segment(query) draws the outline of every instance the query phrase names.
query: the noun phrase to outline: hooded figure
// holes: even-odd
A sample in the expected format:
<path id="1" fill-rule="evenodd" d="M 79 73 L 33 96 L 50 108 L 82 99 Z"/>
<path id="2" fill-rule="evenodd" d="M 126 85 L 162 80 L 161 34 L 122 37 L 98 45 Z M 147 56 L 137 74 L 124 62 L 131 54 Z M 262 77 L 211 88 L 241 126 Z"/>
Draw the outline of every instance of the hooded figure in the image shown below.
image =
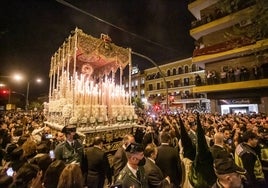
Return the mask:
<path id="1" fill-rule="evenodd" d="M 192 160 L 194 158 L 189 174 L 187 174 L 190 182 L 193 187 L 198 188 L 208 188 L 212 186 L 216 181 L 217 178 L 214 171 L 213 162 L 213 158 L 206 141 L 205 134 L 200 121 L 199 115 L 197 112 L 197 140 L 196 151 L 193 150 L 194 147 L 191 142 L 190 138 L 186 138 L 189 137 L 184 127 L 181 131 L 182 141 L 182 145 L 184 149 L 184 157 L 187 157 Z"/>

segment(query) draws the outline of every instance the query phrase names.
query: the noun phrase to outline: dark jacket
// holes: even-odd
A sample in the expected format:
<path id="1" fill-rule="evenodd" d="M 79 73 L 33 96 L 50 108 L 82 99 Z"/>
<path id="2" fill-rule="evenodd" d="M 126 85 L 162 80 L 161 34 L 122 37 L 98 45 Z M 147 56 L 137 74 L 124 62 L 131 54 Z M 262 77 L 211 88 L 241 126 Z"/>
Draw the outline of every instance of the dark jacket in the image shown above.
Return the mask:
<path id="1" fill-rule="evenodd" d="M 165 178 L 161 170 L 154 162 L 147 158 L 146 159 L 146 164 L 144 165 L 145 173 L 146 176 L 148 180 L 149 186 L 151 188 L 170 188 L 171 186 L 167 180 Z"/>
<path id="2" fill-rule="evenodd" d="M 126 155 L 125 150 L 123 147 L 119 147 L 115 154 L 113 158 L 113 168 L 114 180 L 116 180 L 120 172 L 125 166 L 127 163 L 127 159 Z"/>
<path id="3" fill-rule="evenodd" d="M 85 151 L 86 160 L 87 178 L 87 184 L 88 188 L 103 188 L 104 186 L 105 178 L 107 177 L 109 185 L 111 183 L 112 179 L 112 175 L 110 165 L 108 159 L 108 158 L 105 152 L 99 148 L 95 146 L 91 147 Z"/>
<path id="4" fill-rule="evenodd" d="M 158 155 L 156 159 L 156 164 L 161 170 L 164 176 L 169 176 L 171 181 L 174 185 L 178 187 L 180 185 L 182 177 L 181 161 L 179 157 L 179 154 L 177 149 L 172 147 L 168 145 L 163 145 L 162 143 L 162 145 L 158 147 Z"/>
<path id="5" fill-rule="evenodd" d="M 213 145 L 210 149 L 212 156 L 215 161 L 215 159 L 224 158 L 232 158 L 231 152 L 230 154 L 224 147 L 222 147 L 217 145 Z"/>

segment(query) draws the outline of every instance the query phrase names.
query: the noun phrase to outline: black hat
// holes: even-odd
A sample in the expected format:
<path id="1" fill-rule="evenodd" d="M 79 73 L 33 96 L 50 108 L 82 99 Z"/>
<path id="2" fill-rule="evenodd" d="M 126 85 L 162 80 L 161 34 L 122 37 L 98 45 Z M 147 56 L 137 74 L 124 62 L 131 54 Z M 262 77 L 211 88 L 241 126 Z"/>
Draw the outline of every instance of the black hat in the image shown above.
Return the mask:
<path id="1" fill-rule="evenodd" d="M 64 126 L 62 130 L 63 131 L 61 132 L 66 134 L 72 132 L 76 132 L 76 126 L 71 124 Z"/>
<path id="2" fill-rule="evenodd" d="M 224 158 L 220 159 L 215 159 L 214 163 L 214 167 L 215 173 L 219 175 L 233 173 L 235 172 L 241 174 L 246 174 L 246 170 L 236 165 L 233 159 L 229 158 Z"/>
<path id="3" fill-rule="evenodd" d="M 254 138 L 258 139 L 257 133 L 256 135 L 254 132 L 250 131 L 245 131 L 242 135 L 243 142 L 244 140 L 246 142 L 250 139 L 254 139 Z"/>
<path id="4" fill-rule="evenodd" d="M 128 145 L 125 151 L 131 153 L 137 153 L 145 151 L 144 150 L 143 146 L 140 144 L 136 143 L 132 143 Z"/>

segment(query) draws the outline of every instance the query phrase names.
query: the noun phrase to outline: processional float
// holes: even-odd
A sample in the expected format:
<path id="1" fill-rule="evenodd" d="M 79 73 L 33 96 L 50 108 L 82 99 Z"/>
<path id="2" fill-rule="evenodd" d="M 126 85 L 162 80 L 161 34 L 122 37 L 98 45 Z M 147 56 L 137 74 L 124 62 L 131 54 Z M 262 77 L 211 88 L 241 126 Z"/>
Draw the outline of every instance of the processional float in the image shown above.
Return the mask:
<path id="1" fill-rule="evenodd" d="M 120 138 L 127 133 L 131 132 L 137 118 L 134 108 L 131 104 L 131 49 L 119 47 L 112 43 L 111 39 L 108 35 L 102 34 L 100 38 L 95 38 L 86 34 L 81 30 L 77 28 L 74 31 L 51 58 L 51 62 L 49 76 L 50 80 L 49 93 L 49 102 L 45 106 L 47 120 L 46 124 L 54 129 L 61 130 L 62 127 L 68 124 L 75 124 L 78 131 L 86 136 L 85 143 L 90 144 L 95 135 L 102 135 L 106 141 L 111 142 Z M 129 76 L 128 91 L 125 91 L 122 83 L 123 71 L 128 65 L 129 69 Z M 115 83 L 115 79 L 119 72 L 119 83 Z"/>

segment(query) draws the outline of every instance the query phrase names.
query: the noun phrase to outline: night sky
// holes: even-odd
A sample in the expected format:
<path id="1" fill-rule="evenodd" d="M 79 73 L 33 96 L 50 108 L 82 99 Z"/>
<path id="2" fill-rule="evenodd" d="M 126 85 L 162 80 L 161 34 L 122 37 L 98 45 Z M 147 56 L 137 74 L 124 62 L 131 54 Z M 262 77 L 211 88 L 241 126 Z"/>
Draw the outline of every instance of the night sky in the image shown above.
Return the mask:
<path id="1" fill-rule="evenodd" d="M 3 0 L 1 5 L 0 46 L 0 76 L 9 75 L 15 72 L 20 72 L 26 75 L 28 80 L 38 77 L 43 77 L 45 82 L 43 86 L 36 86 L 31 85 L 31 92 L 48 92 L 48 75 L 50 64 L 50 58 L 62 44 L 65 39 L 69 36 L 71 31 L 77 27 L 81 29 L 86 33 L 99 39 L 101 33 L 108 34 L 116 45 L 130 48 L 134 51 L 149 57 L 159 65 L 191 56 L 194 46 L 194 41 L 189 34 L 190 24 L 193 19 L 192 15 L 187 9 L 188 0 L 68 0 L 69 3 L 80 9 L 80 11 L 69 7 L 55 0 Z M 132 64 L 137 65 L 142 69 L 153 67 L 151 63 L 138 57 L 132 56 Z M 27 87 L 22 84 L 15 87 Z M 119 28 L 111 26 L 114 25 Z"/>

